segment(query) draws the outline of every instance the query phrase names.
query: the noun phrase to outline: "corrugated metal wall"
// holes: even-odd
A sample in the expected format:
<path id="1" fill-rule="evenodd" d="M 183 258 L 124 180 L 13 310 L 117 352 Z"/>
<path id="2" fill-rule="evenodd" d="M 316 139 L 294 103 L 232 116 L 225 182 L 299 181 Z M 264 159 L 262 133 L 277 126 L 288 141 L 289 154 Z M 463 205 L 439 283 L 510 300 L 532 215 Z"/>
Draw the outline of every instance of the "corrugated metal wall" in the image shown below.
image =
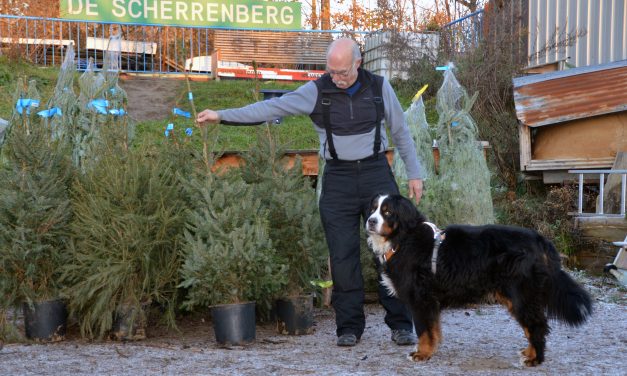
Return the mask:
<path id="1" fill-rule="evenodd" d="M 529 0 L 529 43 L 530 67 L 564 60 L 569 65 L 579 67 L 600 64 L 627 59 L 627 0 Z M 585 30 L 585 35 L 576 38 L 575 42 L 569 45 L 546 50 L 547 46 L 555 45 L 555 41 L 568 34 L 574 34 Z"/>

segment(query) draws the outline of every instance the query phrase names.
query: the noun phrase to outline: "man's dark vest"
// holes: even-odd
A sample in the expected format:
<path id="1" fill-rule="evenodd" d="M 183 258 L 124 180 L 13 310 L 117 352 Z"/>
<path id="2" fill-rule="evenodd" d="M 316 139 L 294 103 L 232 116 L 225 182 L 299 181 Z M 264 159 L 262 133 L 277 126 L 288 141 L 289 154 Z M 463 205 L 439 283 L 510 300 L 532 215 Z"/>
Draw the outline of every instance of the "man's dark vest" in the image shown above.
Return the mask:
<path id="1" fill-rule="evenodd" d="M 358 80 L 362 85 L 352 97 L 348 95 L 344 89 L 338 89 L 333 83 L 329 73 L 325 74 L 315 82 L 318 89 L 318 95 L 314 109 L 310 116 L 314 123 L 320 124 L 325 128 L 329 152 L 333 159 L 338 159 L 333 140 L 333 135 L 350 135 L 368 133 L 375 127 L 375 139 L 373 151 L 373 156 L 378 156 L 381 144 L 380 126 L 384 115 L 384 107 L 382 96 L 383 77 L 371 73 L 359 68 Z"/>

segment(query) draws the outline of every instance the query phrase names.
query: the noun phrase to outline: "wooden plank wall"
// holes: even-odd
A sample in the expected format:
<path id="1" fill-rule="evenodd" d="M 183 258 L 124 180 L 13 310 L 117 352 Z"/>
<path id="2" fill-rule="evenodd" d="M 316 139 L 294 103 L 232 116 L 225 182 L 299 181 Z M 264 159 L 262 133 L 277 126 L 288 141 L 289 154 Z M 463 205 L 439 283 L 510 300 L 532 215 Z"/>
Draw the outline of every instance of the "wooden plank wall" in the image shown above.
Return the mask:
<path id="1" fill-rule="evenodd" d="M 234 61 L 249 64 L 254 60 L 259 63 L 288 64 L 325 64 L 326 56 L 326 50 L 333 38 L 329 33 L 295 32 L 251 31 L 243 30 L 216 30 L 214 38 L 214 48 L 219 50 L 221 61 Z"/>

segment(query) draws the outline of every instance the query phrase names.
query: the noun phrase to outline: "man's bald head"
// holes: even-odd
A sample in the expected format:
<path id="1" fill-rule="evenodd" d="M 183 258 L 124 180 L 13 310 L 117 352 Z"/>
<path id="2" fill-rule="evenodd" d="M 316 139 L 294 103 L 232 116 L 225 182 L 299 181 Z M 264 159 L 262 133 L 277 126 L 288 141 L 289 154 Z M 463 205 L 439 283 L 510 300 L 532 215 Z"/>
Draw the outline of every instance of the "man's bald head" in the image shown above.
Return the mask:
<path id="1" fill-rule="evenodd" d="M 345 57 L 350 57 L 351 61 L 352 62 L 356 60 L 361 59 L 361 53 L 358 45 L 354 40 L 349 38 L 344 37 L 334 40 L 329 46 L 327 50 L 327 61 L 331 58 Z"/>
<path id="2" fill-rule="evenodd" d="M 334 83 L 338 88 L 345 89 L 351 86 L 358 78 L 357 68 L 361 65 L 361 55 L 359 47 L 355 41 L 349 38 L 339 38 L 331 43 L 327 51 L 327 71 L 331 76 Z"/>

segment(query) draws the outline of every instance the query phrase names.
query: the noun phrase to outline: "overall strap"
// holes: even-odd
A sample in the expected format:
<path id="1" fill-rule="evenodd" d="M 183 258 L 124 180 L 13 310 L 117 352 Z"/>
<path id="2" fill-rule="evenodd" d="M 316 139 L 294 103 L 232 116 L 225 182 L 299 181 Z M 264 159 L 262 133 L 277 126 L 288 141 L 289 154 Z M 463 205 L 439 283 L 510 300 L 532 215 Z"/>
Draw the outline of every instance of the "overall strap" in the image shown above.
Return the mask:
<path id="1" fill-rule="evenodd" d="M 328 91 L 322 89 L 322 97 L 321 102 L 323 114 L 323 121 L 326 134 L 327 138 L 327 142 L 329 147 L 329 152 L 331 156 L 334 160 L 338 159 L 337 153 L 334 145 L 333 140 L 330 121 L 330 111 L 331 101 L 330 96 Z"/>
<path id="2" fill-rule="evenodd" d="M 380 152 L 381 142 L 381 123 L 384 117 L 384 106 L 382 97 L 382 93 L 383 77 L 374 75 L 374 84 L 372 87 L 373 101 L 375 105 L 376 113 L 375 136 L 373 151 L 373 156 L 377 159 Z"/>

